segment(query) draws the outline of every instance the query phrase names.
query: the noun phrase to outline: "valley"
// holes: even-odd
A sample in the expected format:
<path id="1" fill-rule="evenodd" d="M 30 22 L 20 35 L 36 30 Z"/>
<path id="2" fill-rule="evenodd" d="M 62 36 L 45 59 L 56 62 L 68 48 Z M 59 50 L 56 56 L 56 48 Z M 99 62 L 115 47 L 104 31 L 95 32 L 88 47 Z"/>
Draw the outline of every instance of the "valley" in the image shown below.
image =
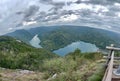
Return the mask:
<path id="1" fill-rule="evenodd" d="M 101 81 L 104 73 L 105 69 L 103 66 L 105 62 L 104 58 L 103 60 L 103 56 L 104 54 L 99 50 L 104 50 L 106 46 L 112 44 L 119 45 L 119 40 L 120 38 L 118 33 L 115 33 L 110 31 L 99 29 L 87 27 L 75 26 L 70 26 L 66 25 L 68 26 L 58 26 L 42 27 L 27 29 L 17 30 L 11 33 L 9 33 L 3 36 L 0 36 L 0 63 L 0 67 L 5 69 L 0 70 L 0 80 L 4 81 L 9 80 L 7 81 L 11 81 L 14 79 L 17 81 L 21 80 L 32 81 L 36 80 L 37 81 Z M 24 74 L 20 74 L 21 70 L 22 71 L 32 72 L 33 73 Z M 16 75 L 16 78 L 13 77 L 8 75 Z M 8 74 L 4 73 L 8 72 Z"/>
<path id="2" fill-rule="evenodd" d="M 30 42 L 35 35 L 39 35 L 36 37 L 38 37 L 40 41 L 39 44 L 42 47 L 50 51 L 54 51 L 59 49 L 62 48 L 63 48 L 68 45 L 73 43 L 74 42 L 82 41 L 88 43 L 95 44 L 98 48 L 103 49 L 105 49 L 106 46 L 112 44 L 112 43 L 116 45 L 120 44 L 119 39 L 120 41 L 120 36 L 119 36 L 120 34 L 118 33 L 113 32 L 101 29 L 99 29 L 83 26 L 78 26 L 66 25 L 62 25 L 60 26 L 48 26 L 42 27 L 42 26 L 37 28 L 33 28 L 25 30 L 18 30 L 14 32 L 6 34 L 6 35 L 14 37 L 23 41 L 26 42 L 26 43 L 31 45 Z M 22 32 L 24 31 L 25 33 Z M 38 44 L 37 46 L 39 47 Z"/>
<path id="3" fill-rule="evenodd" d="M 0 81 L 120 81 L 120 0 L 0 0 Z"/>

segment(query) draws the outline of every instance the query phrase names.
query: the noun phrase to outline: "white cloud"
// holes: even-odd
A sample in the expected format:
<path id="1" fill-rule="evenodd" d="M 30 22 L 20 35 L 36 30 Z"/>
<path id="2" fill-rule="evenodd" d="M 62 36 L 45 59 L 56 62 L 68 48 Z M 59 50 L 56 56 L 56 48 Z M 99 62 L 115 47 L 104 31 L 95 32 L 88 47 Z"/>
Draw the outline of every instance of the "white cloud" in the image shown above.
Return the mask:
<path id="1" fill-rule="evenodd" d="M 72 14 L 70 15 L 66 15 L 62 16 L 58 19 L 53 21 L 53 20 L 46 22 L 50 24 L 54 24 L 59 23 L 57 24 L 61 23 L 65 23 L 74 21 L 78 19 L 80 17 L 78 15 Z"/>
<path id="2" fill-rule="evenodd" d="M 110 29 L 113 27 L 109 26 L 105 26 Z"/>
<path id="3" fill-rule="evenodd" d="M 120 17 L 120 12 L 117 12 L 115 13 L 117 17 Z"/>
<path id="4" fill-rule="evenodd" d="M 80 4 L 71 4 L 70 6 L 66 6 L 62 8 L 68 10 L 89 10 L 97 13 L 101 11 L 102 12 L 108 12 L 110 10 L 108 8 L 102 5 L 96 5 L 90 4 L 82 3 Z"/>
<path id="5" fill-rule="evenodd" d="M 84 2 L 85 1 L 91 1 L 89 0 L 80 0 Z"/>
<path id="6" fill-rule="evenodd" d="M 98 16 L 101 17 L 105 17 L 102 13 L 98 13 Z"/>
<path id="7" fill-rule="evenodd" d="M 38 22 L 34 21 L 28 22 L 24 21 L 23 24 L 25 26 L 35 24 Z"/>
<path id="8" fill-rule="evenodd" d="M 8 32 L 9 31 L 13 30 L 13 28 L 8 28 Z"/>
<path id="9" fill-rule="evenodd" d="M 120 3 L 114 3 L 114 5 L 120 7 Z"/>
<path id="10" fill-rule="evenodd" d="M 52 0 L 55 2 L 76 2 L 78 0 Z"/>
<path id="11" fill-rule="evenodd" d="M 40 7 L 40 11 L 42 11 L 49 12 L 47 11 L 53 7 L 54 6 L 47 4 L 47 5 L 39 3 Z"/>
<path id="12" fill-rule="evenodd" d="M 106 7 L 101 5 L 92 5 L 92 10 L 97 13 L 100 11 L 103 12 L 108 12 L 110 10 Z"/>
<path id="13" fill-rule="evenodd" d="M 73 10 L 86 9 L 90 9 L 91 10 L 92 9 L 92 5 L 90 4 L 80 3 L 82 4 L 72 4 L 69 6 L 63 8 L 63 9 L 72 10 Z"/>
<path id="14" fill-rule="evenodd" d="M 66 15 L 61 17 L 60 20 L 63 21 L 67 21 L 65 22 L 69 21 L 73 21 L 78 19 L 78 16 L 73 14 L 69 15 Z"/>

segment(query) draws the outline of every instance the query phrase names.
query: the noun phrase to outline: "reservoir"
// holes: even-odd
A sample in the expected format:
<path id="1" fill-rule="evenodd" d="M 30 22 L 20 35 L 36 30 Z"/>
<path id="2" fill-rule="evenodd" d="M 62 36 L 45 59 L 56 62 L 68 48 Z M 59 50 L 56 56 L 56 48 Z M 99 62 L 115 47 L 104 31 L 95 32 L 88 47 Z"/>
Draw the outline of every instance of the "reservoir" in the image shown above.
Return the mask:
<path id="1" fill-rule="evenodd" d="M 73 52 L 77 49 L 78 49 L 82 50 L 80 51 L 84 53 L 85 52 L 97 52 L 99 48 L 97 48 L 95 44 L 88 43 L 81 41 L 77 41 L 79 42 L 74 42 L 68 45 L 63 48 L 61 48 L 57 50 L 53 51 L 55 53 L 61 56 L 63 56 L 69 53 L 69 52 Z"/>
<path id="2" fill-rule="evenodd" d="M 40 40 L 38 37 L 37 33 L 31 40 L 30 43 L 33 47 L 40 48 L 42 48 L 40 44 L 41 41 Z"/>

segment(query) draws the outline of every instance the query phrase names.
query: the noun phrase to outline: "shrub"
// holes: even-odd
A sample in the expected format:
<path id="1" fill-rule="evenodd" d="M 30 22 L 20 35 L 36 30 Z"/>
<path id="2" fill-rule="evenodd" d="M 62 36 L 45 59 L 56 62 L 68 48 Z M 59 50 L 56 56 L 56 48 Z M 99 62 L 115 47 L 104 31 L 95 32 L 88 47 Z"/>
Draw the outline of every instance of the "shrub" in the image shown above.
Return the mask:
<path id="1" fill-rule="evenodd" d="M 102 67 L 103 68 L 100 67 L 93 75 L 88 78 L 88 81 L 101 81 L 104 74 L 104 68 Z"/>
<path id="2" fill-rule="evenodd" d="M 55 58 L 51 60 L 48 60 L 44 61 L 44 65 L 43 65 L 45 70 L 48 71 L 49 74 L 52 75 L 56 73 L 66 72 L 72 70 L 74 70 L 76 68 L 77 64 L 74 60 L 67 60 L 63 58 Z"/>

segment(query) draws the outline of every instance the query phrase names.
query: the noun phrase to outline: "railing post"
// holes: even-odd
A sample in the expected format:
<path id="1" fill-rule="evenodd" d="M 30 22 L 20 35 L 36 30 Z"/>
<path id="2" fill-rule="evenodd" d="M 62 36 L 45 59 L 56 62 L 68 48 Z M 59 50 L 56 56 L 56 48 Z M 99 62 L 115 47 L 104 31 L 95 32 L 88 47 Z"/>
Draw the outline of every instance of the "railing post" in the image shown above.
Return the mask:
<path id="1" fill-rule="evenodd" d="M 110 53 L 108 55 L 108 60 L 106 61 L 107 67 L 106 65 L 106 70 L 103 78 L 102 81 L 111 81 L 112 79 L 112 74 L 113 68 L 114 54 L 114 48 L 113 50 L 114 46 L 113 48 L 114 45 L 112 43 L 110 47 L 108 46 L 105 48 L 110 50 Z"/>
<path id="2" fill-rule="evenodd" d="M 102 81 L 111 81 L 112 79 L 112 75 L 113 67 L 114 55 L 114 51 L 112 51 L 111 58 L 108 64 L 108 66 L 105 72 L 105 74 Z"/>

